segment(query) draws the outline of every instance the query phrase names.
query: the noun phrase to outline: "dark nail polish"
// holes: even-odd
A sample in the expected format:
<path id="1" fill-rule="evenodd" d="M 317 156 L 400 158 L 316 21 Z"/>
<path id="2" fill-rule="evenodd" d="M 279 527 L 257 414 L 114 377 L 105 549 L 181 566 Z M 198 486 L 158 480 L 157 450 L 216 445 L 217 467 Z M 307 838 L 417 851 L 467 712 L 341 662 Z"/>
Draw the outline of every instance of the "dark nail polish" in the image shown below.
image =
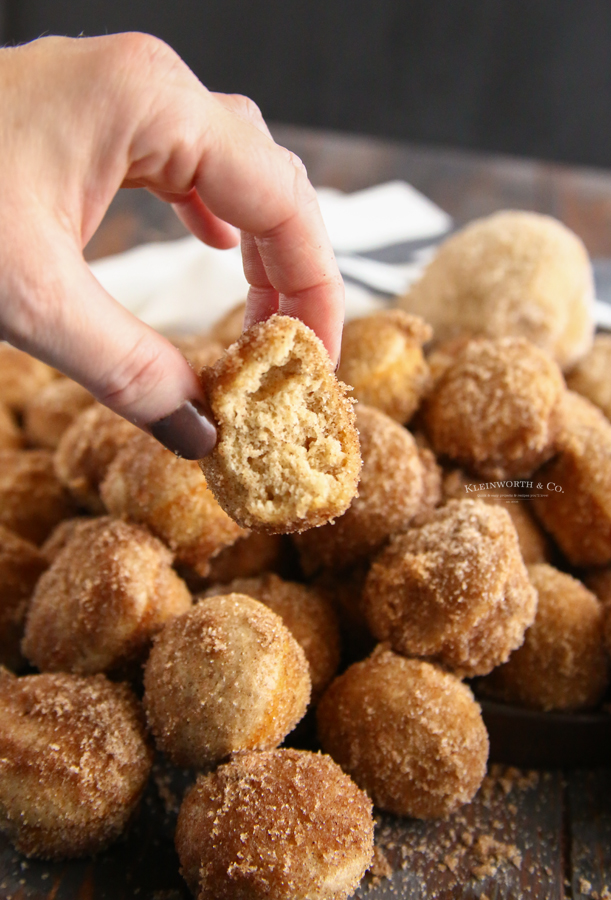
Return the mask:
<path id="1" fill-rule="evenodd" d="M 167 448 L 180 457 L 191 460 L 196 460 L 205 457 L 213 450 L 216 443 L 217 434 L 215 426 L 211 419 L 211 415 L 207 415 L 202 406 L 196 401 L 186 401 L 172 413 L 148 426 L 150 433 Z"/>

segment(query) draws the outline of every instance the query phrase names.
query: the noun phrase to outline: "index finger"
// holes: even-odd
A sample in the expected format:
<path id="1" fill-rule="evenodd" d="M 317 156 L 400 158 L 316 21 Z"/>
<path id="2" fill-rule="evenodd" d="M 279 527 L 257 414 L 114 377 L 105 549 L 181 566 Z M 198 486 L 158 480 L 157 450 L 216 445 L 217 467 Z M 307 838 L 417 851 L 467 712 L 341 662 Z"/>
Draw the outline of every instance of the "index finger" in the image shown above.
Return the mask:
<path id="1" fill-rule="evenodd" d="M 139 132 L 132 144 L 134 150 L 126 183 L 139 184 L 176 200 L 193 188 L 213 215 L 250 235 L 257 253 L 245 253 L 245 274 L 251 286 L 247 316 L 251 322 L 269 313 L 271 297 L 277 296 L 278 311 L 298 317 L 319 335 L 334 362 L 338 359 L 344 310 L 344 288 L 314 190 L 300 161 L 250 122 L 232 112 L 205 89 L 184 66 L 184 74 L 193 78 L 188 93 L 178 79 L 159 87 L 160 95 L 150 109 L 149 120 L 140 123 Z"/>

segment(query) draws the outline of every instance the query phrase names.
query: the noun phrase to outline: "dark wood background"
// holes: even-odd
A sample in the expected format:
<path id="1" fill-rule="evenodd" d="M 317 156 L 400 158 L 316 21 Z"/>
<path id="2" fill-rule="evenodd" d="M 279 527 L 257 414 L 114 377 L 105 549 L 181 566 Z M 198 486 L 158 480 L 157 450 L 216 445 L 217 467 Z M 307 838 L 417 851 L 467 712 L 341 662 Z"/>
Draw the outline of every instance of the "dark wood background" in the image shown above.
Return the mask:
<path id="1" fill-rule="evenodd" d="M 603 0 L 337 0 L 126 0 L 0 0 L 1 40 L 11 43 L 32 39 L 44 33 L 95 34 L 132 29 L 148 31 L 165 39 L 179 52 L 208 86 L 220 91 L 235 91 L 252 95 L 268 119 L 383 136 L 605 166 L 611 165 L 611 2 Z"/>

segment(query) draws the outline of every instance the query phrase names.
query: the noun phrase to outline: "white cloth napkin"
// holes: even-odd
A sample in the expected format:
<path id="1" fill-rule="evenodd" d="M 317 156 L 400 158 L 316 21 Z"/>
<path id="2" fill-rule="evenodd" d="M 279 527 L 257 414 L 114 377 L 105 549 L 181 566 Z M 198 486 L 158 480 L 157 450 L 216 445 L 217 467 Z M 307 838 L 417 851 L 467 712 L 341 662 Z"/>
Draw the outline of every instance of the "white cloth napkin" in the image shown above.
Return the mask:
<path id="1" fill-rule="evenodd" d="M 243 273 L 239 249 L 220 251 L 206 246 L 192 236 L 180 240 L 146 244 L 91 264 L 92 271 L 104 288 L 117 300 L 151 326 L 165 333 L 195 333 L 205 330 L 234 305 L 245 298 L 248 286 Z M 403 267 L 393 266 L 353 255 L 408 241 L 439 238 L 452 226 L 450 217 L 411 186 L 401 181 L 394 181 L 350 194 L 327 188 L 318 191 L 323 216 L 343 273 L 373 287 L 373 291 L 354 283 L 346 283 L 346 312 L 349 319 L 382 307 L 386 302 L 377 292 L 398 293 L 418 274 L 424 263 L 424 257 Z"/>

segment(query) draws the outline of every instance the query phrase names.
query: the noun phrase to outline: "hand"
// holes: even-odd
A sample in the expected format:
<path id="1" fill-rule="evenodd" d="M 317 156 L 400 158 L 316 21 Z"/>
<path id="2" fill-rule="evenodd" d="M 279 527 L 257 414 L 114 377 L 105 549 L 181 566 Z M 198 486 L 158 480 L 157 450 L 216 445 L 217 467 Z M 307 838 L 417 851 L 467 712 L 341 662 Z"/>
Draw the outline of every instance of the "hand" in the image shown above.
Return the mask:
<path id="1" fill-rule="evenodd" d="M 298 158 L 273 142 L 256 106 L 245 98 L 211 94 L 166 44 L 146 34 L 123 34 L 92 38 L 44 38 L 22 47 L 0 50 L 0 159 L 0 336 L 51 364 L 89 389 L 101 402 L 157 437 L 181 455 L 196 459 L 213 449 L 215 431 L 202 414 L 203 394 L 196 375 L 175 347 L 124 309 L 101 288 L 81 255 L 119 187 L 144 187 L 170 203 L 193 234 L 212 247 L 234 247 L 241 229 L 244 267 L 250 286 L 246 316 L 247 326 L 277 311 L 299 317 L 321 337 L 333 362 L 337 361 L 343 317 L 343 285 L 319 211 L 316 195 Z"/>

